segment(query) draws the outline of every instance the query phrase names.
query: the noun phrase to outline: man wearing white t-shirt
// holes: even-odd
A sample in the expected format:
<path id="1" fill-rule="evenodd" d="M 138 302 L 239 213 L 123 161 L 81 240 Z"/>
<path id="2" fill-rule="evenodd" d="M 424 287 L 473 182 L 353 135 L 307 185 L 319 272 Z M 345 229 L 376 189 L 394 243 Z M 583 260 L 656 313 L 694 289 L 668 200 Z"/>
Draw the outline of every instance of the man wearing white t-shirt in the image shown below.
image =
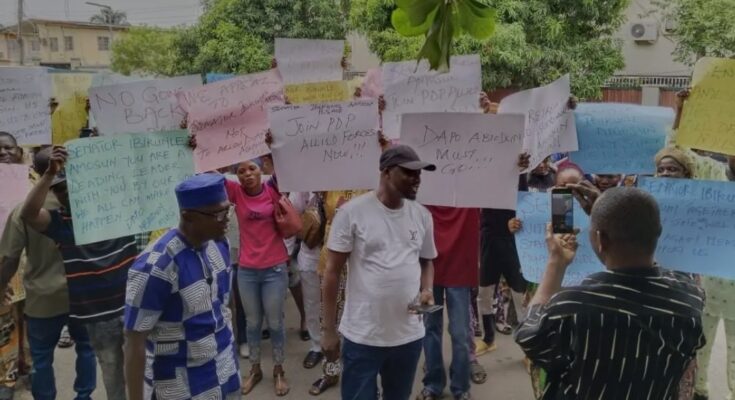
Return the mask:
<path id="1" fill-rule="evenodd" d="M 329 250 L 326 269 L 323 279 L 324 327 L 322 346 L 328 359 L 335 359 L 339 352 L 339 338 L 336 326 L 336 301 L 340 274 L 349 259 L 345 306 L 339 329 L 344 338 L 342 353 L 343 370 L 341 392 L 342 400 L 376 400 L 378 391 L 377 378 L 380 374 L 383 400 L 407 400 L 410 396 L 425 333 L 425 328 L 420 316 L 411 312 L 408 306 L 418 303 L 426 305 L 433 304 L 433 260 L 437 255 L 434 240 L 432 217 L 426 208 L 414 201 L 419 190 L 421 170 L 434 171 L 436 166 L 421 161 L 413 149 L 404 145 L 390 147 L 380 157 L 380 184 L 378 189 L 352 200 L 338 210 L 332 224 L 327 246 Z"/>

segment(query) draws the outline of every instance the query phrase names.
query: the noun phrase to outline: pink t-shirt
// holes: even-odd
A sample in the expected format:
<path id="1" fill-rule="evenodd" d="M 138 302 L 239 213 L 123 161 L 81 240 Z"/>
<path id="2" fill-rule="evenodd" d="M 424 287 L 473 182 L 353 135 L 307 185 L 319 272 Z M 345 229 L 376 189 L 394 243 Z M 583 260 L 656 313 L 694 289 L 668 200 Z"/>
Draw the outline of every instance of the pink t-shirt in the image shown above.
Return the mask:
<path id="1" fill-rule="evenodd" d="M 241 268 L 264 269 L 269 268 L 288 261 L 288 255 L 282 238 L 278 232 L 275 221 L 273 199 L 281 195 L 269 184 L 263 184 L 264 189 L 259 195 L 249 196 L 238 182 L 226 181 L 226 187 L 229 199 L 236 207 L 236 212 L 240 233 L 240 243 L 239 264 Z"/>

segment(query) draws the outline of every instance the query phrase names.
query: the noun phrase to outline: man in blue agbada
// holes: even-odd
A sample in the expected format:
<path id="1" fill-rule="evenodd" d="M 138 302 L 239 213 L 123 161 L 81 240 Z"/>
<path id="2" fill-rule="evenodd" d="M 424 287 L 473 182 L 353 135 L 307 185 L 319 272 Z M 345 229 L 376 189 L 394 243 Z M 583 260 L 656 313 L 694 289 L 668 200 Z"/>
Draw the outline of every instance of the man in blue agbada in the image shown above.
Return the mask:
<path id="1" fill-rule="evenodd" d="M 226 194 L 223 176 L 214 174 L 204 174 L 189 178 L 175 187 L 180 210 L 180 226 L 170 230 L 147 248 L 138 258 L 129 272 L 126 300 L 125 323 L 127 337 L 125 359 L 129 400 L 227 399 L 240 398 L 240 379 L 229 310 L 231 275 L 229 245 L 224 237 L 232 209 Z"/>

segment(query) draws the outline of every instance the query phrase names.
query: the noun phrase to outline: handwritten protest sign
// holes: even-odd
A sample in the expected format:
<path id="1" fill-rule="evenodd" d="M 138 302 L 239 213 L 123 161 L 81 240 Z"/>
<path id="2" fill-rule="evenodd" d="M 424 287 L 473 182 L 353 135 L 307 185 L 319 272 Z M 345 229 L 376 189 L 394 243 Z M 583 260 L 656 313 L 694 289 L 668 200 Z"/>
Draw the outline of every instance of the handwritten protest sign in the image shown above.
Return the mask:
<path id="1" fill-rule="evenodd" d="M 153 80 L 153 77 L 148 77 L 137 75 L 129 75 L 129 76 L 103 71 L 93 74 L 92 80 L 91 87 L 97 87 L 115 85 L 135 82 L 149 80 Z"/>
<path id="2" fill-rule="evenodd" d="M 674 119 L 673 110 L 665 107 L 651 107 L 622 104 L 596 104 L 587 103 L 578 105 L 575 112 L 576 124 L 578 134 L 579 150 L 571 154 L 571 159 L 587 173 L 615 174 L 651 174 L 655 171 L 654 156 L 664 146 L 666 137 Z"/>
<path id="3" fill-rule="evenodd" d="M 113 238 L 175 226 L 179 218 L 174 188 L 180 182 L 193 174 L 192 154 L 188 146 L 188 136 L 186 131 L 126 134 L 73 140 L 66 145 L 69 157 L 66 169 L 76 245 L 91 243 Z"/>
<path id="4" fill-rule="evenodd" d="M 520 115 L 494 115 L 459 113 L 431 113 L 427 114 L 407 114 L 402 117 L 401 142 L 414 148 L 422 160 L 437 165 L 437 171 L 423 173 L 418 199 L 422 204 L 457 207 L 515 209 L 519 170 L 518 158 L 521 151 L 524 123 L 524 117 Z"/>
<path id="5" fill-rule="evenodd" d="M 550 193 L 526 192 L 518 192 L 518 198 L 517 217 L 522 221 L 523 227 L 516 235 L 516 245 L 523 274 L 526 279 L 532 282 L 540 282 L 546 267 L 548 259 L 548 254 L 545 239 L 546 226 L 551 220 L 551 200 Z M 588 275 L 606 270 L 596 255 L 589 240 L 589 218 L 575 200 L 574 205 L 574 227 L 580 229 L 578 240 L 579 247 L 574 261 L 568 268 L 564 278 L 563 285 L 568 286 L 578 285 Z"/>
<path id="6" fill-rule="evenodd" d="M 3 190 L 0 194 L 0 234 L 4 232 L 5 226 L 12 211 L 15 207 L 24 201 L 31 188 L 29 177 L 29 167 L 26 165 L 8 164 L 0 163 L 0 180 L 3 184 Z M 12 290 L 13 295 L 11 299 L 11 304 L 25 299 L 25 290 L 21 280 L 25 272 L 19 270 L 9 282 L 9 286 Z"/>
<path id="7" fill-rule="evenodd" d="M 30 190 L 29 169 L 27 165 L 0 163 L 0 182 L 3 182 L 3 189 L 0 195 L 0 233 L 3 231 L 9 215 L 15 206 L 23 202 Z"/>
<path id="8" fill-rule="evenodd" d="M 319 82 L 289 85 L 285 85 L 285 95 L 291 104 L 303 104 L 326 103 L 342 102 L 347 101 L 352 97 L 348 87 L 348 81 L 334 81 L 332 82 Z"/>
<path id="9" fill-rule="evenodd" d="M 343 69 L 341 63 L 344 53 L 344 40 L 320 40 L 275 38 L 275 56 L 280 74 L 285 84 L 293 84 L 313 82 L 334 81 L 343 80 Z"/>
<path id="10" fill-rule="evenodd" d="M 195 163 L 197 172 L 209 171 L 270 153 L 265 141 L 265 135 L 268 128 L 267 111 L 271 105 L 283 104 L 283 85 L 276 70 L 272 70 L 265 72 L 241 76 L 211 84 L 203 85 L 177 94 L 180 106 L 189 113 L 188 120 L 189 131 L 197 137 L 197 148 L 195 152 Z"/>
<path id="11" fill-rule="evenodd" d="M 573 113 L 567 110 L 567 105 L 571 94 L 570 89 L 569 74 L 548 85 L 516 93 L 505 98 L 499 103 L 498 114 L 522 114 L 526 116 L 526 121 L 523 145 L 523 150 L 531 155 L 529 169 L 535 168 L 547 157 L 555 153 L 574 151 L 578 150 L 576 126 Z"/>
<path id="12" fill-rule="evenodd" d="M 217 82 L 235 77 L 235 75 L 233 74 L 219 73 L 207 73 L 206 76 L 206 83 L 209 84 Z"/>
<path id="13" fill-rule="evenodd" d="M 701 58 L 695 66 L 692 82 L 693 87 L 684 108 L 679 128 L 675 140 L 682 147 L 706 150 L 724 154 L 735 155 L 735 93 L 735 59 L 709 58 Z"/>
<path id="14" fill-rule="evenodd" d="M 348 103 L 273 106 L 270 111 L 269 119 L 274 142 L 272 148 L 275 168 L 278 172 L 279 190 L 286 192 L 371 189 L 377 188 L 378 179 L 377 168 L 380 156 L 380 149 L 378 137 L 379 119 L 377 100 L 368 100 Z"/>
<path id="15" fill-rule="evenodd" d="M 51 128 L 49 103 L 50 93 L 50 80 L 46 68 L 6 67 L 0 67 L 0 130 L 6 131 L 12 134 L 20 145 L 51 144 Z"/>
<path id="16" fill-rule="evenodd" d="M 178 104 L 175 94 L 179 91 L 195 87 L 201 84 L 201 78 L 197 75 L 172 78 L 134 82 L 91 88 L 89 92 L 90 104 L 100 135 L 105 135 L 134 132 L 151 132 L 178 129 L 186 113 Z"/>
<path id="17" fill-rule="evenodd" d="M 412 61 L 384 64 L 382 73 L 385 104 L 385 109 L 383 113 L 383 125 L 384 133 L 388 138 L 395 139 L 400 138 L 401 115 L 408 113 L 447 112 L 481 112 L 479 102 L 481 90 L 481 64 L 478 54 L 468 56 L 456 56 L 451 58 L 451 70 L 447 73 L 440 73 L 436 71 L 429 71 L 429 65 L 426 60 L 422 60 L 417 69 L 416 61 Z"/>
<path id="18" fill-rule="evenodd" d="M 93 79 L 93 74 L 85 73 L 51 73 L 53 98 L 59 103 L 51 118 L 52 124 L 52 138 L 54 144 L 63 144 L 68 141 L 79 137 L 80 131 L 87 123 L 88 114 L 86 108 L 86 104 L 88 92 Z"/>
<path id="19" fill-rule="evenodd" d="M 698 180 L 651 178 L 645 177 L 639 183 L 639 187 L 656 197 L 660 209 L 663 231 L 658 244 L 655 260 L 664 268 L 731 279 L 735 279 L 735 270 L 732 266 L 735 255 L 735 185 L 729 182 L 702 181 Z"/>

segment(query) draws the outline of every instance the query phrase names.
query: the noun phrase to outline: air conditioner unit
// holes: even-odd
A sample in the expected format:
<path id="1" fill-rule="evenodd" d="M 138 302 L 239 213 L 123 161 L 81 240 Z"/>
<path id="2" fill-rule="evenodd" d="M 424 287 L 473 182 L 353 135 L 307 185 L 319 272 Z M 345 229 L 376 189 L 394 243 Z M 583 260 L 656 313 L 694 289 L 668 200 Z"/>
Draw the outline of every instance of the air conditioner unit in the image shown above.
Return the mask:
<path id="1" fill-rule="evenodd" d="M 659 26 L 657 21 L 641 21 L 630 24 L 630 34 L 634 41 L 638 42 L 642 42 L 653 43 L 657 41 L 658 37 L 658 30 Z"/>

